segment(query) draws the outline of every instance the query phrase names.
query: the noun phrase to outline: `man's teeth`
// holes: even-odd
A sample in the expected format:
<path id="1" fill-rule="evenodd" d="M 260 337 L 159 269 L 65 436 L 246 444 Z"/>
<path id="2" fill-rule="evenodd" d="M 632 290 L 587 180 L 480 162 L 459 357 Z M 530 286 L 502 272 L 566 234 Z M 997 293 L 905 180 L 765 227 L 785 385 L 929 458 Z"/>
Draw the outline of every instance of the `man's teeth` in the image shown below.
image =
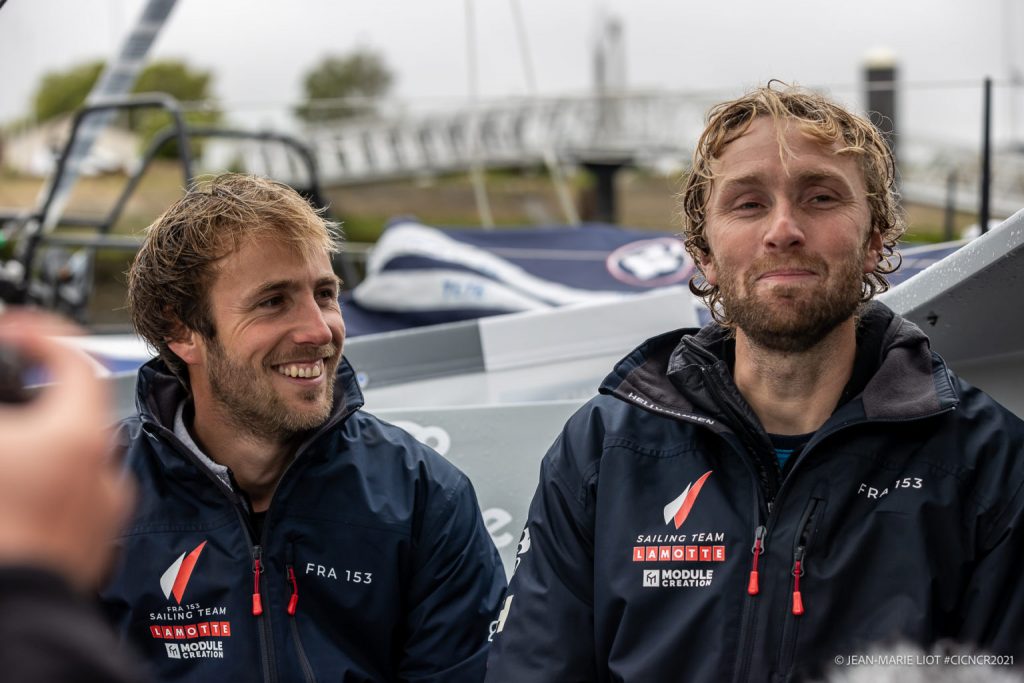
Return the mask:
<path id="1" fill-rule="evenodd" d="M 322 374 L 323 368 L 323 362 L 319 360 L 312 364 L 293 364 L 281 365 L 276 368 L 279 373 L 292 378 L 313 378 L 318 377 Z"/>

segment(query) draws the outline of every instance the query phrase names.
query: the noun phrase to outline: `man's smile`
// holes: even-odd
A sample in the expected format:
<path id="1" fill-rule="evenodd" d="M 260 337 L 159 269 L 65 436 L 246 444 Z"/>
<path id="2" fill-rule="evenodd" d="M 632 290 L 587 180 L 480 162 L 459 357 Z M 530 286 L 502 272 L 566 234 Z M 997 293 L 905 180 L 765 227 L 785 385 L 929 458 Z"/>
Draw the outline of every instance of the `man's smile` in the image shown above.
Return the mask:
<path id="1" fill-rule="evenodd" d="M 318 359 L 314 361 L 286 363 L 272 366 L 275 371 L 285 376 L 292 378 L 318 378 L 323 374 L 324 368 L 324 359 Z"/>

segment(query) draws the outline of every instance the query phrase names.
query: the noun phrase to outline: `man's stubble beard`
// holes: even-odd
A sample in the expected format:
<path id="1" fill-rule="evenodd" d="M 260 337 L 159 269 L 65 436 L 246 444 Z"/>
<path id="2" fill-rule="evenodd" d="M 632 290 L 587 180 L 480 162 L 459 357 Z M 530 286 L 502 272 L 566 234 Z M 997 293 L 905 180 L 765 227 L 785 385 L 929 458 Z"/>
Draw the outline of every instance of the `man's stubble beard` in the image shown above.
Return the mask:
<path id="1" fill-rule="evenodd" d="M 219 403 L 230 421 L 242 432 L 270 441 L 285 442 L 326 422 L 332 410 L 336 367 L 339 359 L 324 362 L 325 381 L 323 385 L 301 392 L 298 396 L 307 410 L 293 410 L 274 389 L 262 370 L 233 362 L 215 337 L 209 344 L 208 363 L 209 383 L 213 399 Z"/>
<path id="2" fill-rule="evenodd" d="M 861 303 L 862 283 L 862 266 L 866 252 L 866 245 L 858 249 L 856 255 L 837 264 L 834 272 L 822 258 L 808 256 L 792 257 L 764 257 L 751 264 L 744 285 L 745 295 L 739 286 L 740 275 L 728 264 L 717 263 L 722 304 L 728 317 L 755 344 L 767 350 L 786 353 L 803 353 L 826 339 L 830 333 L 856 313 Z M 763 286 L 758 293 L 756 279 L 758 275 L 780 267 L 807 267 L 825 277 L 824 286 L 813 288 L 797 285 L 773 285 L 767 292 Z"/>

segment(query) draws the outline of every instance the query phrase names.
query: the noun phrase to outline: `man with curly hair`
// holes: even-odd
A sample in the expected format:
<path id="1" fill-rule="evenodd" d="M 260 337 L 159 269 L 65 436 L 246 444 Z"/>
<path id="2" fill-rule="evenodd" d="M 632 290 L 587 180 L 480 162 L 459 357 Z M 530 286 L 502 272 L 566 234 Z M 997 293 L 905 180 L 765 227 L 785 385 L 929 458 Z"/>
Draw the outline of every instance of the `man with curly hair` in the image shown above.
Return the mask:
<path id="1" fill-rule="evenodd" d="M 511 583 L 494 631 L 487 681 L 799 681 L 878 643 L 898 639 L 927 648 L 946 639 L 1001 655 L 1020 653 L 1024 629 L 1024 585 L 1018 573 L 1024 546 L 1024 423 L 949 371 L 920 330 L 873 299 L 900 262 L 893 248 L 905 228 L 896 193 L 892 157 L 883 137 L 867 120 L 813 92 L 773 84 L 712 108 L 681 197 L 685 243 L 699 270 L 690 288 L 708 301 L 714 322 L 699 330 L 679 330 L 650 339 L 619 363 L 592 400 L 572 417 L 545 458 Z"/>

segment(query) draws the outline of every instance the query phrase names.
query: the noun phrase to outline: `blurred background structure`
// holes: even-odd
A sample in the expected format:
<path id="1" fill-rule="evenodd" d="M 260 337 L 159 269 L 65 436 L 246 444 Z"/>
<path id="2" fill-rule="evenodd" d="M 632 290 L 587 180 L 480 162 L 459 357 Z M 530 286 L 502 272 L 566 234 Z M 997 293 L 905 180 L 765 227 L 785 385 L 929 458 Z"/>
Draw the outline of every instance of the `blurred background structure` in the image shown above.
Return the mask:
<path id="1" fill-rule="evenodd" d="M 775 78 L 821 90 L 874 118 L 896 148 L 913 243 L 949 241 L 981 228 L 984 128 L 988 110 L 991 167 L 987 215 L 996 222 L 1024 206 L 1024 132 L 1021 119 L 1023 49 L 1014 38 L 1024 26 L 1024 7 L 1009 0 L 970 5 L 950 0 L 864 1 L 855 12 L 807 7 L 804 2 L 740 0 L 725 5 L 615 0 L 476 2 L 472 0 L 433 0 L 417 3 L 310 0 L 296 4 L 179 0 L 152 27 L 145 59 L 129 91 L 173 95 L 189 125 L 246 130 L 251 136 L 190 141 L 194 174 L 232 169 L 266 174 L 308 188 L 307 160 L 316 167 L 323 201 L 341 221 L 354 254 L 368 251 L 393 216 L 412 215 L 428 226 L 574 225 L 593 221 L 671 233 L 677 229 L 674 196 L 708 106 Z M 9 0 L 0 12 L 0 168 L 0 216 L 11 221 L 37 202 L 68 135 L 71 120 L 148 6 L 144 0 Z M 138 109 L 114 115 L 92 148 L 65 209 L 68 214 L 108 217 L 153 137 L 172 120 L 164 111 Z M 156 153 L 110 228 L 129 243 L 182 189 L 174 140 Z M 97 295 L 89 305 L 91 322 L 120 321 L 117 281 L 129 254 L 123 250 L 96 257 Z M 68 241 L 93 229 L 79 221 L 55 226 Z M 298 144 L 281 144 L 281 134 Z"/>

